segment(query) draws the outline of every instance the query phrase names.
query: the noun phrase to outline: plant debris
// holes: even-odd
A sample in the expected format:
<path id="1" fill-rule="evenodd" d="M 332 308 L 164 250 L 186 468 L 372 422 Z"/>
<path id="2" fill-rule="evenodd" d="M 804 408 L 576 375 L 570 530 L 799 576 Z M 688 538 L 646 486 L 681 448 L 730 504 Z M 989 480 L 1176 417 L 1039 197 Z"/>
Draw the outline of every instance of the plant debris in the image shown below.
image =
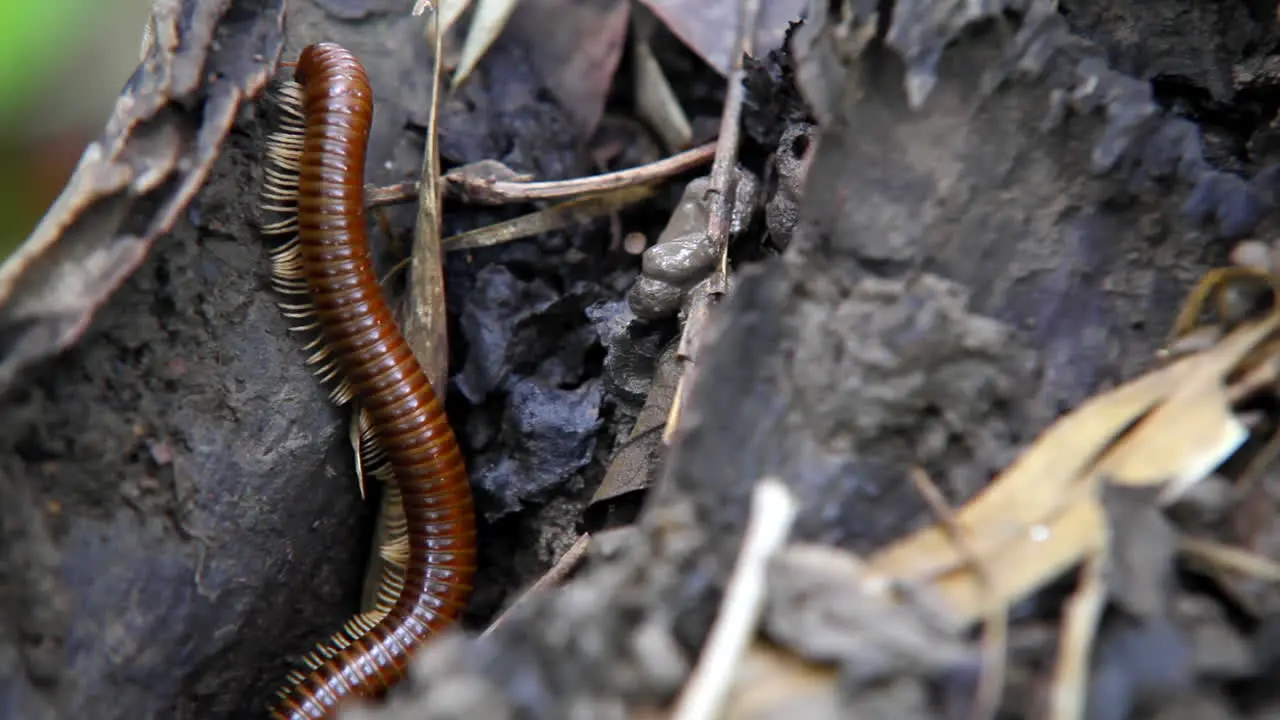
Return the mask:
<path id="1" fill-rule="evenodd" d="M 5 259 L 0 276 L 0 393 L 9 387 L 19 371 L 67 348 L 83 334 L 96 311 L 142 261 L 156 238 L 170 230 L 207 178 L 242 105 L 262 92 L 281 51 L 285 2 L 276 0 L 249 13 L 228 12 L 232 0 L 179 1 L 159 0 L 152 9 L 150 45 L 144 47 L 142 62 L 127 84 L 100 138 L 89 145 L 61 195 L 23 245 Z M 210 45 L 207 39 L 216 35 L 225 39 L 219 46 Z"/>

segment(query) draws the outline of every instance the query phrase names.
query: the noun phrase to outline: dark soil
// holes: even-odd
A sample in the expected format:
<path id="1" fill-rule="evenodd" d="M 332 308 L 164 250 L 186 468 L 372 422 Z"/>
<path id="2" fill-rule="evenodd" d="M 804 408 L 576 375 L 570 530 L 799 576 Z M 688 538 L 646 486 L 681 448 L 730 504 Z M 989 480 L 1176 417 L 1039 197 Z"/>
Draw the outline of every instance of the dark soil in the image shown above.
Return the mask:
<path id="1" fill-rule="evenodd" d="M 1062 1 L 1062 22 L 1047 22 L 1041 42 L 1058 51 L 988 95 L 980 84 L 1007 49 L 994 22 L 969 27 L 946 54 L 924 112 L 907 111 L 902 54 L 881 49 L 806 88 L 826 126 L 785 254 L 745 268 L 712 328 L 682 436 L 641 527 L 614 537 L 570 594 L 544 596 L 484 641 L 451 637 L 425 653 L 399 702 L 376 717 L 594 717 L 671 698 L 707 629 L 740 537 L 751 485 L 765 475 L 782 478 L 803 502 L 796 537 L 865 552 L 933 519 L 903 473 L 922 465 L 956 504 L 970 497 L 1061 411 L 1147 367 L 1187 289 L 1208 266 L 1224 261 L 1231 239 L 1269 231 L 1271 126 L 1280 94 L 1264 70 L 1278 42 L 1274 7 L 1260 3 Z M 70 351 L 27 374 L 3 401 L 0 443 L 0 704 L 5 718 L 255 718 L 298 655 L 335 630 L 358 606 L 375 507 L 357 496 L 344 414 L 330 404 L 275 303 L 254 200 L 271 113 L 266 98 L 246 108 L 206 188 Z M 619 250 L 605 221 L 482 251 L 454 254 L 446 262 L 452 355 L 449 414 L 465 448 L 481 515 L 481 573 L 464 629 L 477 631 L 571 544 L 618 438 L 628 435 L 670 324 L 631 323 L 625 298 L 640 262 Z M 429 97 L 428 55 L 406 3 L 317 0 L 290 4 L 286 58 L 319 38 L 342 42 L 367 65 L 378 101 L 367 180 L 387 184 L 417 177 Z M 501 39 L 460 94 L 443 105 L 440 138 L 445 168 L 488 158 L 548 180 L 592 173 L 588 144 L 530 69 L 529 48 Z M 1123 628 L 1105 642 L 1096 707 L 1122 708 L 1151 688 L 1185 691 L 1207 717 L 1249 717 L 1239 679 L 1213 681 L 1172 670 L 1139 674 L 1140 659 L 1186 639 L 1159 624 Z M 757 172 L 795 114 L 755 97 L 744 158 Z M 408 245 L 413 208 L 388 211 L 392 237 L 374 233 L 387 269 Z M 680 187 L 623 217 L 623 228 L 657 235 Z M 530 210 L 451 207 L 446 234 Z M 1223 615 L 1196 595 L 1178 617 Z M 928 717 L 905 691 L 892 717 Z M 798 98 L 792 76 L 776 72 L 777 100 Z M 898 2 L 904 23 L 928 27 L 937 19 L 907 17 L 916 3 Z M 714 86 L 692 66 L 682 89 Z M 1210 663 L 1205 642 L 1186 651 L 1198 667 Z M 1031 642 L 1030 665 L 1049 651 Z"/>

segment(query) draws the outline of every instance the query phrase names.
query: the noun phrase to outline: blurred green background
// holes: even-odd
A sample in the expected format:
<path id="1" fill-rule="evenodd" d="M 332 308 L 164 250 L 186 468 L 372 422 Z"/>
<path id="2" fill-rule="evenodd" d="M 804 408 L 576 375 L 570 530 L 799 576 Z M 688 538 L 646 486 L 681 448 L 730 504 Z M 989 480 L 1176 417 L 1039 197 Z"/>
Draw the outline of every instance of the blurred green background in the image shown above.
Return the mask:
<path id="1" fill-rule="evenodd" d="M 87 144 L 98 137 L 122 87 L 138 64 L 143 31 L 153 2 L 149 0 L 0 0 L 0 262 L 22 243 L 59 194 Z"/>

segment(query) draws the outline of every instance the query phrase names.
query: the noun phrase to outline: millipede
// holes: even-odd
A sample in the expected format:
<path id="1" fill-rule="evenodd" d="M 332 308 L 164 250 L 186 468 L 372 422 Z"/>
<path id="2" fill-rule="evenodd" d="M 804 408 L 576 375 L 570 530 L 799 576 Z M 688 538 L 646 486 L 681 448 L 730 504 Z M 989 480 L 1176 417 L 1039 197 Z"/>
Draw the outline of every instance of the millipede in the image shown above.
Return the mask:
<path id="1" fill-rule="evenodd" d="M 476 565 L 476 533 L 472 494 L 464 461 L 440 400 L 402 334 L 374 272 L 364 213 L 363 177 L 373 106 L 372 91 L 364 68 L 348 49 L 323 41 L 304 48 L 279 94 L 280 127 L 269 136 L 262 207 L 284 217 L 263 227 L 264 234 L 288 236 L 288 240 L 272 250 L 273 286 L 299 301 L 280 304 L 289 317 L 303 321 L 295 330 L 316 332 L 307 362 L 324 381 L 335 383 L 330 396 L 338 405 L 357 404 L 351 432 L 361 466 L 384 480 L 403 513 L 383 554 L 390 560 L 373 610 L 355 617 L 303 659 L 308 671 L 293 670 L 270 709 L 272 718 L 294 720 L 329 718 L 350 697 L 379 695 L 404 675 L 410 657 L 430 636 L 459 619 L 470 596 Z"/>

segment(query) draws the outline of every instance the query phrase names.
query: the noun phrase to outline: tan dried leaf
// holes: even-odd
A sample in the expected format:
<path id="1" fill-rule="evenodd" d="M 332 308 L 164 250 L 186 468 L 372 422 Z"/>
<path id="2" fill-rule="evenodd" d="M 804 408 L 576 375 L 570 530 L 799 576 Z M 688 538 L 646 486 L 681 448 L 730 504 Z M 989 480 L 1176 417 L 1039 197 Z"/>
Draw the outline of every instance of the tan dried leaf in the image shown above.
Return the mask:
<path id="1" fill-rule="evenodd" d="M 1223 386 L 1225 379 L 1259 344 L 1274 337 L 1280 317 L 1273 316 L 1239 329 L 1213 348 L 1180 359 L 1116 389 L 1093 398 L 1051 427 L 981 494 L 956 513 L 956 522 L 972 551 L 990 571 L 996 596 L 1007 606 L 1106 546 L 1106 518 L 1094 492 L 1098 482 L 1115 477 L 1120 482 L 1158 487 L 1175 494 L 1203 477 L 1238 448 L 1242 426 L 1231 412 Z M 983 582 L 944 528 L 937 526 L 919 531 L 881 551 L 868 562 L 875 571 L 935 594 L 958 627 L 973 623 L 986 608 Z"/>

